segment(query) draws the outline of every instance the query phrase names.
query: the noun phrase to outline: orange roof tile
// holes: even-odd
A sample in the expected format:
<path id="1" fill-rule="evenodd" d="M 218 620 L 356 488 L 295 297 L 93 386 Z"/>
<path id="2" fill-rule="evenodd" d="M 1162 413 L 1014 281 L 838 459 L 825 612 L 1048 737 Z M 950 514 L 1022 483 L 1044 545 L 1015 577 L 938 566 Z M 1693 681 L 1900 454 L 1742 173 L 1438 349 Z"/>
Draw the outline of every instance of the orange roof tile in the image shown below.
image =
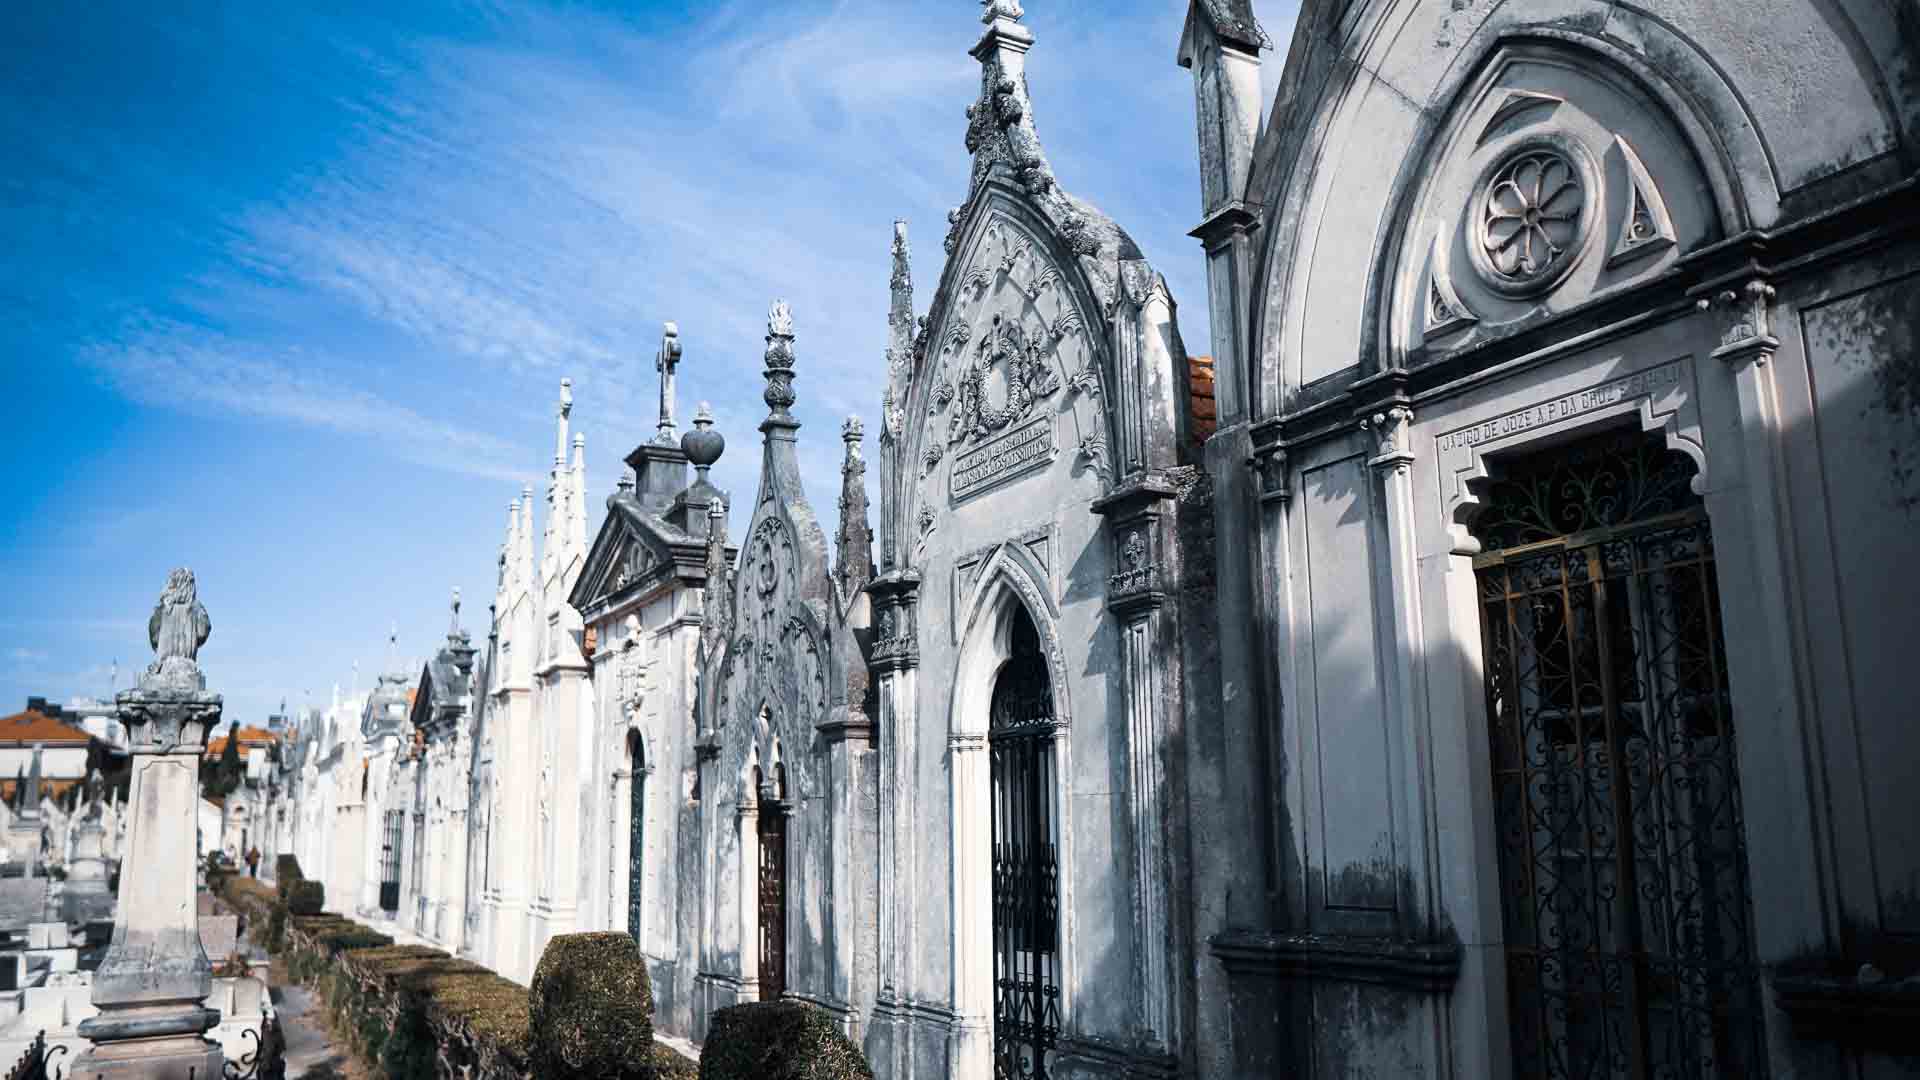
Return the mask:
<path id="1" fill-rule="evenodd" d="M 1190 356 L 1188 360 L 1190 401 L 1190 412 L 1193 436 L 1196 442 L 1203 442 L 1217 430 L 1217 414 L 1214 381 L 1215 371 L 1213 358 L 1209 356 Z"/>
<path id="2" fill-rule="evenodd" d="M 253 726 L 242 726 L 238 731 L 239 746 L 242 751 L 269 745 L 277 741 L 277 736 L 265 729 Z M 224 751 L 229 735 L 219 735 L 208 739 L 206 754 L 211 757 L 220 755 Z"/>
<path id="3" fill-rule="evenodd" d="M 85 730 L 35 711 L 27 711 L 0 719 L 0 745 L 11 744 L 29 746 L 37 743 L 50 746 L 65 745 L 86 745 L 92 738 Z"/>

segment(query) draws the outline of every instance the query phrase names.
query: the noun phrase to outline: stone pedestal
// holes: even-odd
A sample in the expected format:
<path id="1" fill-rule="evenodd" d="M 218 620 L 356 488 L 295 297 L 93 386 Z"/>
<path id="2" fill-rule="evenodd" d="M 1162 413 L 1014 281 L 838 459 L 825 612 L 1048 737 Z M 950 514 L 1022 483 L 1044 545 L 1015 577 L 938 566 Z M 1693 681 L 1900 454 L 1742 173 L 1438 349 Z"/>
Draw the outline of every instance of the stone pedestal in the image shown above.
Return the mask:
<path id="1" fill-rule="evenodd" d="M 212 988 L 212 971 L 199 939 L 195 885 L 197 769 L 208 731 L 220 718 L 221 698 L 204 690 L 204 680 L 191 660 L 175 657 L 154 664 L 136 689 L 118 694 L 119 713 L 130 734 L 132 757 L 129 828 L 113 937 L 107 954 L 95 976 L 93 1001 L 101 1013 L 80 1025 L 79 1033 L 95 1044 L 74 1062 L 70 1075 L 88 1078 L 140 1077 L 146 1080 L 205 1080 L 220 1076 L 223 1058 L 218 1047 L 202 1036 L 219 1021 L 219 1014 L 201 1004 Z"/>

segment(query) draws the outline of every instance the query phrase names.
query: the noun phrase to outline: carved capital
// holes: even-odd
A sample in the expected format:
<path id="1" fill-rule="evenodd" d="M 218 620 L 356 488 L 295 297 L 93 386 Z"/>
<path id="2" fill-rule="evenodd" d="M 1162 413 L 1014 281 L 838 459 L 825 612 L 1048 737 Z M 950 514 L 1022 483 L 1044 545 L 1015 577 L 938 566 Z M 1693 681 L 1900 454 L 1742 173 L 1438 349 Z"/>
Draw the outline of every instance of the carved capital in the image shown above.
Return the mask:
<path id="1" fill-rule="evenodd" d="M 1779 341 L 1772 331 L 1772 304 L 1777 291 L 1763 279 L 1755 277 L 1739 287 L 1723 289 L 1696 301 L 1696 309 L 1716 318 L 1720 343 L 1711 355 L 1736 366 L 1750 361 L 1757 366 L 1764 365 L 1778 347 Z"/>
<path id="2" fill-rule="evenodd" d="M 1255 455 L 1248 459 L 1248 465 L 1254 473 L 1258 495 L 1262 503 L 1279 502 L 1284 504 L 1290 501 L 1292 494 L 1290 484 L 1290 463 L 1288 453 L 1284 446 L 1275 444 L 1257 449 Z"/>
<path id="3" fill-rule="evenodd" d="M 866 587 L 874 607 L 873 635 L 869 666 L 875 674 L 918 667 L 918 643 L 917 595 L 920 584 L 919 574 L 911 570 L 886 573 L 876 578 Z"/>
<path id="4" fill-rule="evenodd" d="M 1377 453 L 1368 463 L 1377 470 L 1391 470 L 1400 474 L 1408 472 L 1413 456 L 1410 443 L 1410 427 L 1413 417 L 1412 408 L 1396 404 L 1361 420 L 1360 427 L 1375 436 Z"/>
<path id="5" fill-rule="evenodd" d="M 198 752 L 204 749 L 208 732 L 218 723 L 222 709 L 222 697 L 206 692 L 170 693 L 143 688 L 123 692 L 116 696 L 119 720 L 126 726 L 132 750 L 136 753 L 170 753 L 176 750 Z"/>

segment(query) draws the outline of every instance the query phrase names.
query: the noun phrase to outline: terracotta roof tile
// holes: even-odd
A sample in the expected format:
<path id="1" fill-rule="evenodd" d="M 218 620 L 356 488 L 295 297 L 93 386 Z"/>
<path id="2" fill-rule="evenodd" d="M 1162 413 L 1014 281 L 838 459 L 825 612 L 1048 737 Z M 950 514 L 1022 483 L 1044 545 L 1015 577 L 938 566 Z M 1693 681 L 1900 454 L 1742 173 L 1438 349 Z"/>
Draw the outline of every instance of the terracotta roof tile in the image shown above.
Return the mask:
<path id="1" fill-rule="evenodd" d="M 83 729 L 63 722 L 36 711 L 27 711 L 0 719 L 0 745 L 13 744 L 29 746 L 36 743 L 52 746 L 61 745 L 86 745 L 92 737 Z"/>
<path id="2" fill-rule="evenodd" d="M 1195 443 L 1204 443 L 1217 429 L 1217 411 L 1214 384 L 1214 362 L 1211 356 L 1188 356 L 1189 391 L 1191 426 Z"/>

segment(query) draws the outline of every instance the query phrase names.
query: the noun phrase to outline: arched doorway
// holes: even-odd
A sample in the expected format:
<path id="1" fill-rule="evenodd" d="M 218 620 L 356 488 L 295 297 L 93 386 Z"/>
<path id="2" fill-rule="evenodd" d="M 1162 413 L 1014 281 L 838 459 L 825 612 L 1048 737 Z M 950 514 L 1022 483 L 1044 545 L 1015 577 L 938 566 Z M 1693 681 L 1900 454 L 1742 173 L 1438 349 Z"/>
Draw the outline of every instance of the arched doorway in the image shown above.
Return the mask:
<path id="1" fill-rule="evenodd" d="M 778 1001 L 785 992 L 787 921 L 787 788 L 784 764 L 775 763 L 771 780 L 765 780 L 758 766 L 754 767 L 752 775 L 759 803 L 757 819 L 758 857 L 758 982 L 762 1001 Z"/>
<path id="2" fill-rule="evenodd" d="M 629 757 L 629 809 L 627 915 L 627 930 L 637 945 L 641 942 L 643 902 L 644 856 L 644 802 L 645 764 L 641 738 L 637 731 L 629 731 L 627 740 Z"/>
<path id="3" fill-rule="evenodd" d="M 1481 618 L 1515 1076 L 1704 1077 L 1766 1075 L 1744 831 L 1710 522 L 1692 484 L 1694 464 L 1653 436 L 1632 430 L 1590 437 L 1518 459 L 1488 481 L 1473 529 L 1484 549 L 1474 562 Z"/>
<path id="4" fill-rule="evenodd" d="M 995 1076 L 1007 1080 L 1048 1077 L 1060 1025 L 1059 898 L 1058 830 L 1055 809 L 1057 776 L 1052 686 L 1036 627 L 1025 608 L 1015 604 L 1012 616 L 1008 658 L 996 677 L 990 702 L 988 741 L 990 756 Z"/>

